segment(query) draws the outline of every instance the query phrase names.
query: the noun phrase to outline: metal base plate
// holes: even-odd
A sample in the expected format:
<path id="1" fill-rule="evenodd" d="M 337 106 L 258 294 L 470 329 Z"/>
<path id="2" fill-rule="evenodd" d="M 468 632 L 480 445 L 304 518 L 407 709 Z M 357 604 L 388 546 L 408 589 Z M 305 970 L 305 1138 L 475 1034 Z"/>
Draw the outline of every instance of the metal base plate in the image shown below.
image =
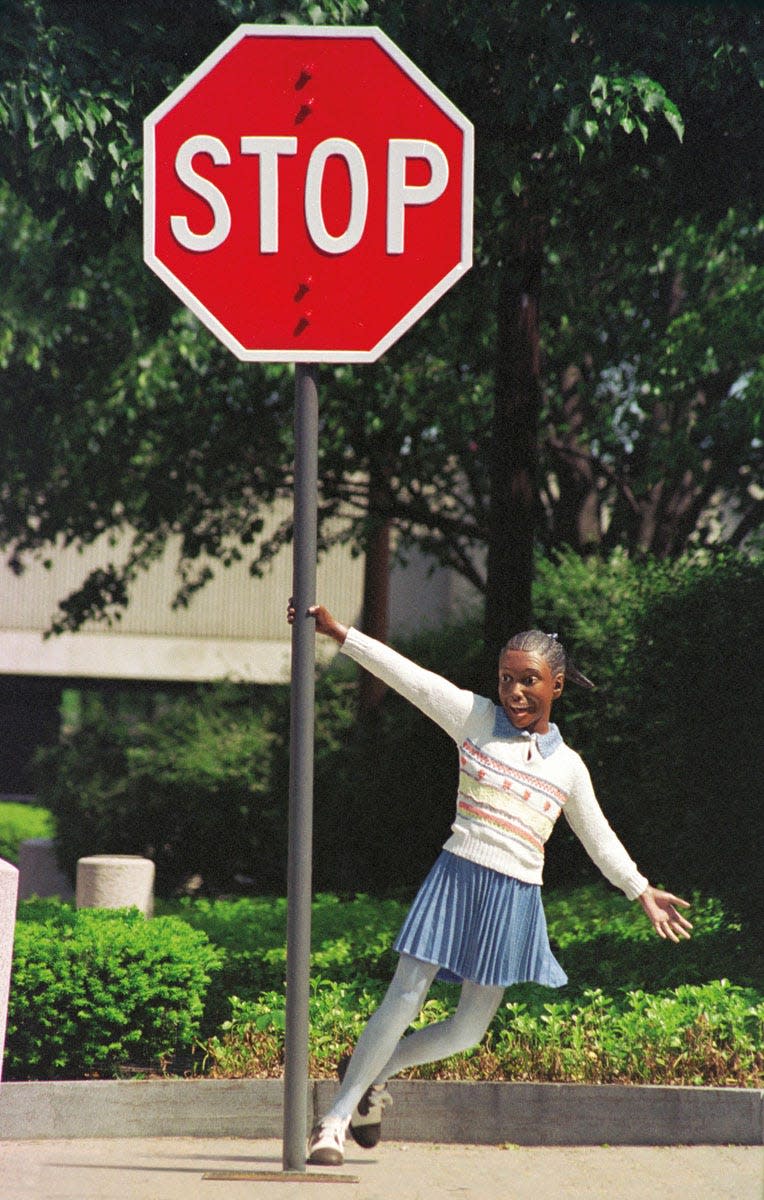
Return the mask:
<path id="1" fill-rule="evenodd" d="M 255 1171 L 221 1170 L 219 1171 L 207 1171 L 202 1175 L 203 1180 L 269 1182 L 303 1182 L 314 1183 L 321 1182 L 358 1184 L 359 1176 L 326 1172 L 313 1172 L 288 1170 L 278 1171 Z"/>

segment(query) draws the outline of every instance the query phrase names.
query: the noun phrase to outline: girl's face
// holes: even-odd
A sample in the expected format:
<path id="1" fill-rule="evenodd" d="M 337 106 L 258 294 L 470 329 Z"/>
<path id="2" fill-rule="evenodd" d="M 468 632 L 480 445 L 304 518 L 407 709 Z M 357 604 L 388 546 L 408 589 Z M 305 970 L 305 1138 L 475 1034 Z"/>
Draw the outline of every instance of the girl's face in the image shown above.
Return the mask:
<path id="1" fill-rule="evenodd" d="M 543 734 L 549 731 L 549 719 L 553 702 L 563 692 L 564 674 L 553 675 L 550 666 L 544 658 L 537 654 L 518 650 L 507 650 L 502 653 L 499 662 L 499 700 L 512 724 L 522 730 Z"/>

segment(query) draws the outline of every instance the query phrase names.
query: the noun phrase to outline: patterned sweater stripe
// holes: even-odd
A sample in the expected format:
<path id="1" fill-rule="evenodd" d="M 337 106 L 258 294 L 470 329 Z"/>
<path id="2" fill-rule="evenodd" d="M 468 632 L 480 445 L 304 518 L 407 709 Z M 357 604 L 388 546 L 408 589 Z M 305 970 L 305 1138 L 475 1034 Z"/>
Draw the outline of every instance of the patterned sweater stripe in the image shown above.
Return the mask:
<path id="1" fill-rule="evenodd" d="M 461 749 L 460 764 L 466 774 L 475 765 L 471 772 L 477 779 L 489 779 L 493 786 L 499 786 L 506 790 L 513 790 L 513 785 L 517 785 L 517 790 L 529 801 L 531 793 L 542 794 L 544 798 L 542 804 L 543 811 L 550 811 L 552 805 L 556 806 L 555 820 L 562 810 L 568 798 L 567 794 L 561 789 L 548 781 L 512 766 L 500 762 L 482 752 L 469 741 L 465 741 Z"/>
<path id="2" fill-rule="evenodd" d="M 482 824 L 495 827 L 505 832 L 511 840 L 515 838 L 528 843 L 539 853 L 543 855 L 544 851 L 544 842 L 529 829 L 518 819 L 512 820 L 504 817 L 492 810 L 484 806 L 476 806 L 460 795 L 457 799 L 457 813 L 472 819 L 478 825 Z"/>
<path id="3" fill-rule="evenodd" d="M 351 628 L 342 651 L 414 704 L 452 736 L 460 754 L 460 784 L 451 836 L 444 845 L 446 850 L 520 880 L 540 884 L 543 876 L 544 846 L 561 812 L 601 872 L 633 900 L 649 886 L 607 821 L 597 801 L 587 769 L 578 755 L 564 743 L 555 725 L 545 735 L 536 735 L 515 729 L 504 712 L 488 699 L 456 686 L 431 671 L 423 669 L 390 648 Z"/>
<path id="4" fill-rule="evenodd" d="M 551 813 L 540 810 L 524 798 L 476 781 L 471 776 L 461 773 L 459 780 L 458 798 L 464 798 L 467 803 L 477 810 L 484 809 L 506 819 L 518 821 L 528 828 L 542 844 L 549 838 L 557 816 L 556 809 Z"/>

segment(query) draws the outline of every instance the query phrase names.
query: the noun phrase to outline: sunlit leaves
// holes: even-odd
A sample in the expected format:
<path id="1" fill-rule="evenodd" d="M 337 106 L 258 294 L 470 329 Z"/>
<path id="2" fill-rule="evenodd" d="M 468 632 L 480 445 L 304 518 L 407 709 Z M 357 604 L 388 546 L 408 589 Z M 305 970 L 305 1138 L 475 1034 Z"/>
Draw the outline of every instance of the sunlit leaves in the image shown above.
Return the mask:
<path id="1" fill-rule="evenodd" d="M 747 99 L 757 50 L 754 24 L 711 9 L 689 13 L 677 57 L 674 19 L 655 6 L 632 4 L 628 21 L 614 21 L 606 6 L 536 0 L 299 0 L 285 9 L 264 0 L 222 0 L 177 5 L 164 0 L 124 0 L 117 8 L 52 0 L 7 0 L 0 43 L 0 412 L 3 419 L 0 542 L 42 552 L 55 536 L 87 541 L 112 523 L 128 522 L 138 533 L 132 563 L 147 563 L 170 529 L 183 531 L 187 588 L 196 586 L 192 554 L 226 554 L 232 537 L 253 545 L 263 506 L 292 487 L 292 379 L 288 366 L 242 367 L 144 270 L 140 247 L 141 119 L 241 21 L 378 23 L 477 125 L 475 269 L 376 365 L 325 367 L 321 373 L 321 518 L 349 512 L 352 544 L 362 547 L 370 521 L 368 479 L 374 475 L 376 513 L 394 520 L 404 544 L 415 542 L 460 569 L 485 540 L 499 276 L 518 251 L 522 214 L 538 217 L 545 229 L 541 340 L 545 422 L 541 432 L 550 498 L 556 465 L 551 439 L 577 437 L 576 451 L 589 456 L 603 504 L 628 493 L 637 508 L 659 473 L 710 462 L 728 499 L 748 495 L 758 476 L 755 413 L 761 393 L 761 288 L 754 227 L 746 214 L 754 156 L 729 152 L 753 127 Z M 633 525 L 610 512 L 609 537 L 634 543 Z M 571 367 L 578 371 L 580 407 L 574 414 L 562 381 Z M 258 563 L 290 535 L 283 527 Z M 741 175 L 706 168 L 718 158 Z"/>

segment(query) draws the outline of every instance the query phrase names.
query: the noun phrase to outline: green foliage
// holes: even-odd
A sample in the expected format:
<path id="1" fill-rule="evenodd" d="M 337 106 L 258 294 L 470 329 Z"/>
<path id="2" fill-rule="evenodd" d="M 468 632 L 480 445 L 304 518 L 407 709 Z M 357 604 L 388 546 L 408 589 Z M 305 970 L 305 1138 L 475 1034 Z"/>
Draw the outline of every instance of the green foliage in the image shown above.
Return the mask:
<path id="1" fill-rule="evenodd" d="M 6 134 L 0 155 L 3 173 L 14 179 L 18 190 L 33 196 L 40 207 L 74 210 L 79 204 L 96 230 L 117 229 L 122 218 L 134 219 L 141 197 L 141 119 L 176 83 L 186 47 L 192 43 L 204 57 L 229 31 L 233 24 L 217 3 L 179 5 L 173 0 L 124 0 L 118 13 L 108 6 L 71 4 L 68 0 L 5 0 L 2 44 L 3 78 L 0 87 L 0 127 Z"/>
<path id="2" fill-rule="evenodd" d="M 13 802 L 1 802 L 0 807 L 0 857 L 14 864 L 18 863 L 19 846 L 21 842 L 29 839 L 48 838 L 53 837 L 55 830 L 52 814 L 46 808 L 36 805 Z"/>
<path id="3" fill-rule="evenodd" d="M 600 546 L 607 550 L 619 544 L 661 556 L 678 554 L 682 548 L 730 539 L 736 545 L 755 531 L 760 520 L 761 448 L 761 395 L 764 359 L 761 247 L 764 224 L 741 208 L 731 207 L 714 220 L 680 217 L 664 230 L 648 258 L 634 258 L 601 227 L 590 227 L 591 258 L 601 261 L 596 281 L 579 285 L 587 294 L 586 310 L 576 311 L 570 302 L 577 267 L 567 251 L 551 253 L 546 277 L 550 309 L 542 339 L 551 346 L 543 417 L 551 427 L 542 445 L 546 545 Z M 588 346 L 586 367 L 573 366 L 580 358 L 582 341 Z M 727 467 L 735 463 L 735 481 Z"/>
<path id="4" fill-rule="evenodd" d="M 317 755 L 315 778 L 314 875 L 317 888 L 345 891 L 369 890 L 383 893 L 413 884 L 422 877 L 424 863 L 429 865 L 446 836 L 453 816 L 456 775 L 453 745 L 438 727 L 392 692 L 378 710 L 345 726 L 342 746 L 333 753 Z"/>
<path id="5" fill-rule="evenodd" d="M 327 673 L 320 681 L 318 693 L 318 744 L 315 775 L 315 846 L 314 877 L 318 889 L 388 894 L 417 885 L 450 832 L 458 770 L 452 741 L 437 725 L 390 689 L 381 705 L 366 715 L 357 716 L 349 703 L 340 715 L 344 723 L 337 729 L 324 700 L 337 689 L 348 690 L 348 678 L 358 677 L 343 664 Z M 478 687 L 482 648 L 479 623 L 472 621 L 442 627 L 401 640 L 400 649 L 416 661 L 463 686 Z"/>
<path id="6" fill-rule="evenodd" d="M 470 1052 L 411 1072 L 414 1077 L 520 1079 L 610 1082 L 759 1085 L 764 1071 L 761 1043 L 764 1018 L 764 962 L 760 946 L 727 917 L 717 901 L 694 899 L 694 939 L 677 947 L 657 941 L 638 906 L 598 885 L 546 897 L 550 936 L 571 980 L 553 1001 L 548 989 L 526 984 L 510 990 L 484 1045 Z M 353 1046 L 366 1020 L 381 999 L 390 974 L 387 948 L 406 909 L 402 902 L 388 901 L 378 907 L 364 896 L 345 902 L 323 895 L 315 902 L 310 1057 L 312 1075 L 333 1075 L 340 1056 Z M 258 994 L 233 994 L 227 1017 L 205 1044 L 205 1070 L 217 1077 L 279 1075 L 283 1068 L 285 1015 L 283 989 L 271 987 Z M 222 929 L 229 956 L 237 939 L 254 956 L 273 961 L 283 935 L 284 909 L 268 921 L 259 901 L 240 901 L 235 910 L 219 902 L 183 902 L 184 914 L 211 932 Z M 456 988 L 436 983 L 414 1027 L 447 1017 L 455 1005 Z M 262 940 L 252 933 L 265 916 L 266 932 Z M 365 955 L 361 934 L 369 938 L 369 955 Z"/>
<path id="7" fill-rule="evenodd" d="M 600 882 L 551 892 L 546 903 L 550 941 L 563 962 L 569 978 L 567 989 L 577 997 L 593 986 L 609 992 L 642 989 L 652 993 L 671 987 L 702 985 L 724 976 L 733 978 L 738 985 L 761 992 L 764 988 L 764 950 L 755 933 L 731 916 L 716 898 L 690 893 L 687 898 L 691 901 L 692 939 L 676 947 L 657 939 L 638 906 Z M 526 989 L 537 1000 L 543 993 L 538 987 Z"/>
<path id="8" fill-rule="evenodd" d="M 264 992 L 255 1001 L 245 1001 L 236 996 L 230 997 L 230 1017 L 221 1023 L 220 1030 L 204 1044 L 205 1066 L 211 1077 L 280 1076 L 283 1072 L 286 1015 L 284 992 Z M 309 1069 L 310 1076 L 334 1074 L 339 1057 L 351 1050 L 381 998 L 377 990 L 351 983 L 328 980 L 319 977 L 312 980 L 309 1007 L 310 1024 Z"/>
<path id="9" fill-rule="evenodd" d="M 195 1061 L 197 1069 L 216 1077 L 277 1076 L 283 1072 L 286 903 L 282 898 L 159 901 L 158 916 L 148 922 L 136 911 L 73 910 L 70 905 L 40 900 L 21 903 L 17 928 L 6 1069 L 9 1078 L 65 1078 L 172 1069 L 172 1060 Z M 545 901 L 551 941 L 571 980 L 559 993 L 530 984 L 511 988 L 483 1047 L 416 1072 L 419 1077 L 617 1081 L 761 1086 L 764 1069 L 760 1047 L 764 1006 L 764 960 L 761 946 L 712 899 L 693 898 L 694 939 L 677 946 L 656 939 L 638 906 L 600 884 L 548 894 Z M 339 1057 L 353 1045 L 385 990 L 396 960 L 390 947 L 407 907 L 406 901 L 318 895 L 313 906 L 310 1069 L 317 1076 L 334 1074 Z M 459 994 L 452 985 L 435 984 L 415 1027 L 449 1016 Z"/>
<path id="10" fill-rule="evenodd" d="M 138 911 L 75 910 L 70 906 L 39 900 L 20 904 L 15 936 L 6 1048 L 6 1077 L 10 1079 L 69 1078 L 113 1074 L 127 1064 L 160 1070 L 178 1050 L 189 1050 L 199 1030 L 207 987 L 220 958 L 206 936 L 172 915 L 147 921 Z"/>
<path id="11" fill-rule="evenodd" d="M 759 732 L 764 662 L 760 632 L 764 581 L 764 563 L 748 563 L 723 555 L 709 560 L 700 571 L 683 573 L 639 622 L 629 675 L 624 681 L 631 703 L 621 732 L 621 768 L 630 785 L 619 807 L 625 835 L 633 844 L 650 844 L 655 877 L 676 879 L 676 886 L 713 890 L 745 919 L 762 927 L 764 898 L 754 882 L 760 871 L 760 850 L 764 837 L 764 816 L 754 794 L 764 763 Z"/>
<path id="12" fill-rule="evenodd" d="M 578 104 L 573 106 L 566 117 L 565 130 L 575 147 L 579 158 L 583 158 L 587 146 L 606 135 L 609 139 L 618 128 L 628 135 L 637 129 L 646 143 L 649 132 L 648 121 L 653 114 L 662 113 L 681 141 L 684 134 L 684 122 L 676 104 L 668 98 L 662 85 L 640 71 L 625 77 L 614 73 L 611 77 L 596 74 L 589 89 L 589 106 Z"/>
<path id="13" fill-rule="evenodd" d="M 760 1049 L 764 1025 L 764 1003 L 751 991 L 733 986 L 725 979 L 701 986 L 687 985 L 674 989 L 671 994 L 657 996 L 638 991 L 628 992 L 620 1003 L 598 989 L 586 991 L 580 1001 L 543 1004 L 543 1011 L 532 1015 L 523 1003 L 508 1003 L 502 1011 L 487 1058 L 495 1057 L 505 1078 L 598 1083 L 624 1082 L 648 1084 L 738 1085 L 761 1079 L 764 1062 Z"/>
<path id="14" fill-rule="evenodd" d="M 559 715 L 567 736 L 589 765 L 603 805 L 630 851 L 649 875 L 676 890 L 697 889 L 719 896 L 747 922 L 758 926 L 764 916 L 761 890 L 757 885 L 764 819 L 751 791 L 763 768 L 758 718 L 764 706 L 761 681 L 764 673 L 760 632 L 764 578 L 764 562 L 726 553 L 686 557 L 671 563 L 638 563 L 618 554 L 606 565 L 569 555 L 539 565 L 537 605 L 541 622 L 559 628 L 585 671 L 598 685 L 597 693 L 585 695 L 569 687 Z M 556 864 L 569 873 L 571 865 L 553 844 L 549 857 L 548 880 L 556 879 Z"/>
<path id="15" fill-rule="evenodd" d="M 693 938 L 677 947 L 656 938 L 640 907 L 601 882 L 549 892 L 544 899 L 550 939 L 570 975 L 566 991 L 579 995 L 588 987 L 659 990 L 666 985 L 701 984 L 721 975 L 731 976 L 744 987 L 764 989 L 764 951 L 753 935 L 727 914 L 718 900 L 692 895 Z M 284 986 L 287 905 L 285 899 L 248 897 L 234 900 L 197 898 L 161 902 L 161 912 L 177 915 L 206 934 L 224 955 L 219 978 L 225 978 L 228 992 L 246 1001 Z M 325 892 L 314 897 L 312 921 L 312 970 L 320 978 L 348 984 L 361 981 L 379 989 L 390 977 L 397 958 L 391 948 L 408 906 L 408 898 L 378 900 L 359 894 L 347 899 Z M 523 999 L 549 997 L 546 989 L 522 985 Z M 454 994 L 446 984 L 437 993 L 441 997 Z"/>
<path id="16" fill-rule="evenodd" d="M 176 901 L 160 901 L 160 910 L 179 915 L 193 927 L 204 932 L 222 953 L 221 967 L 212 983 L 206 1007 L 205 1029 L 213 1030 L 227 1016 L 230 996 L 235 995 L 245 1002 L 254 1002 L 264 993 L 283 989 L 286 975 L 286 936 L 287 902 L 282 897 L 228 899 L 186 898 Z M 382 980 L 391 976 L 396 962 L 391 946 L 402 919 L 403 904 L 393 899 L 378 900 L 357 894 L 352 901 L 343 901 L 333 894 L 319 894 L 314 898 L 312 928 L 312 970 L 318 975 L 351 986 L 360 975 Z"/>
<path id="17" fill-rule="evenodd" d="M 37 759 L 39 796 L 56 816 L 58 847 L 62 863 L 73 875 L 78 858 L 89 853 L 141 853 L 153 858 L 157 868 L 157 889 L 160 894 L 180 888 L 189 877 L 200 873 L 207 887 L 233 886 L 237 874 L 249 875 L 257 863 L 259 886 L 276 890 L 282 885 L 286 843 L 285 792 L 273 791 L 273 757 L 286 751 L 277 745 L 276 728 L 282 729 L 283 709 L 265 706 L 254 716 L 251 690 L 224 687 L 160 706 L 153 719 L 134 720 L 126 708 L 119 716 L 94 698 L 81 728 L 59 746 L 41 751 Z"/>

